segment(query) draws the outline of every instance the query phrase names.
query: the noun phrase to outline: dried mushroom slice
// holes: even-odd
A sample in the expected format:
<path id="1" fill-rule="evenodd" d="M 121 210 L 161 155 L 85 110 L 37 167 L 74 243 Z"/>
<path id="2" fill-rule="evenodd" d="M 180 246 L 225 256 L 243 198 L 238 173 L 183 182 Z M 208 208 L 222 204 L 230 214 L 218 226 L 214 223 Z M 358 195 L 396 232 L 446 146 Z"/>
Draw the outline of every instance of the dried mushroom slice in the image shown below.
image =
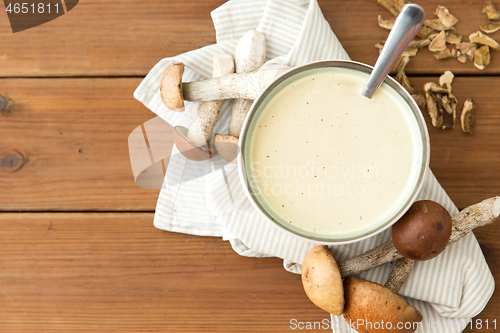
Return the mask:
<path id="1" fill-rule="evenodd" d="M 457 52 L 459 53 L 456 58 L 460 63 L 465 64 L 467 61 L 468 57 L 464 54 L 460 54 L 460 51 Z"/>
<path id="2" fill-rule="evenodd" d="M 454 78 L 454 74 L 450 71 L 445 71 L 444 74 L 441 75 L 439 79 L 439 85 L 445 88 L 450 92 L 452 91 L 452 87 L 451 85 Z"/>
<path id="3" fill-rule="evenodd" d="M 467 56 L 465 54 L 461 54 L 457 56 L 457 60 L 462 63 L 466 63 L 467 59 Z"/>
<path id="4" fill-rule="evenodd" d="M 496 7 L 492 2 L 493 1 L 487 1 L 484 5 L 482 11 L 482 12 L 486 14 L 489 20 L 496 20 L 500 19 L 500 16 L 498 11 Z"/>
<path id="5" fill-rule="evenodd" d="M 451 52 L 451 57 L 456 58 L 458 58 L 461 54 L 461 52 L 460 51 L 456 49 L 452 49 Z"/>
<path id="6" fill-rule="evenodd" d="M 401 10 L 403 6 L 398 2 L 396 2 L 392 0 L 377 0 L 377 2 L 385 8 L 395 16 L 395 17 L 398 16 L 398 15 Z"/>
<path id="7" fill-rule="evenodd" d="M 458 44 L 462 42 L 462 35 L 456 33 L 452 33 L 448 32 L 447 34 L 446 32 L 446 42 L 452 44 Z"/>
<path id="8" fill-rule="evenodd" d="M 476 32 L 471 34 L 469 37 L 470 42 L 476 43 L 481 45 L 485 45 L 489 46 L 492 50 L 496 51 L 500 50 L 500 44 L 492 38 L 486 35 L 479 31 Z"/>
<path id="9" fill-rule="evenodd" d="M 378 25 L 383 28 L 389 30 L 391 30 L 395 22 L 395 18 L 389 19 L 387 20 L 383 19 L 381 15 L 379 15 L 378 18 Z"/>
<path id="10" fill-rule="evenodd" d="M 437 31 L 432 29 L 427 26 L 424 25 L 419 31 L 417 34 L 419 37 L 425 39 L 432 35 L 439 33 Z"/>
<path id="11" fill-rule="evenodd" d="M 478 69 L 482 70 L 487 66 L 489 65 L 490 61 L 490 56 L 489 47 L 485 45 L 475 51 L 474 58 L 474 64 Z"/>
<path id="12" fill-rule="evenodd" d="M 391 70 L 391 73 L 396 73 L 400 70 L 401 66 L 405 66 L 403 68 L 403 71 L 407 64 L 407 62 L 406 58 L 408 57 L 408 58 L 416 55 L 418 51 L 418 49 L 414 48 L 415 49 L 408 50 L 403 52 L 396 63 Z"/>
<path id="13" fill-rule="evenodd" d="M 410 59 L 410 55 L 403 55 L 398 61 L 396 65 L 397 65 L 396 69 L 397 73 L 395 78 L 410 94 L 414 92 L 415 90 L 409 81 L 409 80 L 404 70 Z"/>
<path id="14" fill-rule="evenodd" d="M 450 29 L 442 23 L 440 19 L 429 19 L 424 21 L 424 25 L 429 28 L 433 30 L 438 32 L 448 30 Z"/>
<path id="15" fill-rule="evenodd" d="M 490 34 L 500 30 L 500 21 L 490 21 L 486 23 L 485 23 L 482 25 L 481 25 L 480 29 L 486 33 Z"/>
<path id="16" fill-rule="evenodd" d="M 429 82 L 424 85 L 425 96 L 426 96 L 427 107 L 433 126 L 437 128 L 448 129 L 452 129 L 455 125 L 457 99 L 453 94 L 446 89 L 432 82 Z"/>
<path id="17" fill-rule="evenodd" d="M 470 98 L 465 101 L 463 109 L 461 115 L 461 127 L 463 132 L 467 134 L 472 134 L 475 124 L 475 111 L 476 107 L 474 102 L 472 98 Z"/>
<path id="18" fill-rule="evenodd" d="M 426 46 L 430 44 L 430 40 L 428 39 L 424 39 L 422 40 L 412 41 L 407 45 L 403 54 L 408 54 L 411 56 L 415 56 L 417 53 L 419 48 L 425 47 Z M 385 44 L 385 40 L 384 42 L 380 42 L 376 44 L 375 45 L 376 48 L 380 50 L 383 49 L 383 48 Z"/>
<path id="19" fill-rule="evenodd" d="M 471 61 L 474 59 L 474 52 L 475 52 L 477 48 L 477 44 L 469 42 L 463 42 L 458 44 L 457 43 L 456 47 L 461 53 L 463 55 L 467 55 Z"/>
<path id="20" fill-rule="evenodd" d="M 407 47 L 407 50 L 416 49 L 418 49 L 426 46 L 430 44 L 431 43 L 430 39 L 422 39 L 420 40 L 415 40 L 410 42 Z"/>
<path id="21" fill-rule="evenodd" d="M 429 50 L 432 52 L 436 52 L 443 51 L 447 48 L 446 45 L 446 38 L 445 31 L 441 31 L 432 41 L 429 45 Z"/>
<path id="22" fill-rule="evenodd" d="M 420 109 L 424 109 L 426 105 L 426 101 L 425 97 L 421 94 L 412 94 L 412 96 L 415 101 L 419 107 Z"/>
<path id="23" fill-rule="evenodd" d="M 443 25 L 448 29 L 445 30 L 447 30 L 453 27 L 458 21 L 456 17 L 452 15 L 446 7 L 442 6 L 437 6 L 435 13 Z"/>
<path id="24" fill-rule="evenodd" d="M 438 52 L 435 52 L 434 55 L 436 59 L 440 60 L 452 57 L 451 50 L 447 48 L 446 49 Z"/>

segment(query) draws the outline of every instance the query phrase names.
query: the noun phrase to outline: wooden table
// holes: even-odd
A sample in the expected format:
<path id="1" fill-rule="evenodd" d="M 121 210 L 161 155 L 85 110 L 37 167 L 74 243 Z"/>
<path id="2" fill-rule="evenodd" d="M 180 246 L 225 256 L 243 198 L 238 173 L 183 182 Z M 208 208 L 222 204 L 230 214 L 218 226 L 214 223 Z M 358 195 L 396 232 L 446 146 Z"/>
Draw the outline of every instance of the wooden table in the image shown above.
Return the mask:
<path id="1" fill-rule="evenodd" d="M 291 319 L 307 322 L 327 319 L 328 315 L 311 304 L 303 292 L 299 276 L 286 272 L 280 259 L 255 259 L 238 256 L 222 239 L 163 232 L 151 225 L 159 190 L 143 190 L 134 184 L 126 140 L 131 131 L 155 115 L 132 97 L 132 93 L 147 73 L 160 59 L 214 43 L 216 38 L 209 12 L 222 4 L 223 0 L 118 1 L 82 0 L 71 12 L 39 27 L 12 34 L 5 11 L 0 13 L 0 95 L 9 98 L 9 106 L 0 109 L 0 305 L 0 332 L 143 331 L 177 332 L 182 331 L 289 331 Z M 452 86 L 461 110 L 465 98 L 473 97 L 477 105 L 477 124 L 475 133 L 469 137 L 459 130 L 438 130 L 429 125 L 432 145 L 431 168 L 459 209 L 500 193 L 500 53 L 494 53 L 489 68 L 478 71 L 470 62 L 464 65 L 453 59 L 437 61 L 428 50 L 422 50 L 410 63 L 407 69 L 411 81 L 421 94 L 424 82 L 435 81 L 446 70 L 452 70 L 457 76 Z M 355 1 L 324 0 L 319 2 L 325 16 L 352 59 L 374 65 L 378 52 L 372 45 L 386 38 L 387 32 L 377 26 L 377 15 L 392 16 L 374 0 Z M 448 1 L 427 0 L 419 2 L 431 17 L 436 5 L 446 5 L 459 20 L 457 31 L 465 35 L 476 31 L 486 18 L 481 12 L 483 1 Z M 500 281 L 500 223 L 475 231 L 492 272 Z M 500 321 L 500 297 L 498 291 L 478 318 Z M 474 331 L 495 332 L 491 328 Z M 500 41 L 500 32 L 492 36 Z"/>

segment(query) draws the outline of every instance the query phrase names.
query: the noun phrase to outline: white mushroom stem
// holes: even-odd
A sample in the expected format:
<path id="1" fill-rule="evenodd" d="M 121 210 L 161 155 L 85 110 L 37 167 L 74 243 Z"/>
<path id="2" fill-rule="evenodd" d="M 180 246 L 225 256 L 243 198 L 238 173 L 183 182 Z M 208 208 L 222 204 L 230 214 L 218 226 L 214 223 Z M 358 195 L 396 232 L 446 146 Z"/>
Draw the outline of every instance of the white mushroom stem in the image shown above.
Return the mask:
<path id="1" fill-rule="evenodd" d="M 239 137 L 244 121 L 251 107 L 253 100 L 249 99 L 236 99 L 234 102 L 231 114 L 228 131 L 229 135 L 233 136 L 237 138 Z"/>
<path id="2" fill-rule="evenodd" d="M 248 30 L 242 37 L 238 43 L 235 50 L 235 59 L 236 73 L 249 73 L 255 71 L 263 65 L 265 60 L 266 40 L 263 34 L 254 30 Z M 239 136 L 244 120 L 253 102 L 253 99 L 236 99 L 233 104 L 229 125 L 229 135 L 237 137 Z"/>
<path id="3" fill-rule="evenodd" d="M 187 138 L 192 141 L 195 146 L 201 146 L 205 145 L 211 135 L 217 119 L 220 110 L 224 102 L 223 100 L 219 100 L 215 101 L 209 101 L 201 103 L 197 113 L 190 126 L 187 134 Z M 233 58 L 230 54 L 221 53 L 223 54 L 215 54 L 213 61 L 213 76 L 214 78 L 234 73 L 235 69 Z"/>
<path id="4" fill-rule="evenodd" d="M 241 38 L 236 46 L 234 55 L 236 68 L 236 73 L 247 73 L 255 71 L 263 65 L 265 60 L 266 42 L 264 34 L 254 30 L 248 30 Z"/>
<path id="5" fill-rule="evenodd" d="M 452 224 L 453 222 L 452 233 L 448 245 L 457 241 L 466 235 L 474 229 L 478 227 L 485 226 L 494 222 L 500 215 L 500 196 L 490 198 L 466 208 L 452 217 Z M 404 257 L 396 250 L 391 240 L 375 248 L 357 256 L 350 258 L 339 265 L 342 277 L 346 277 L 356 275 L 360 273 L 394 261 Z"/>
<path id="6" fill-rule="evenodd" d="M 216 100 L 235 99 L 239 98 L 246 99 L 255 99 L 263 89 L 282 73 L 290 68 L 282 65 L 265 65 L 255 72 L 244 74 L 231 74 L 212 79 L 183 83 L 183 87 L 184 99 L 190 101 L 200 102 Z"/>

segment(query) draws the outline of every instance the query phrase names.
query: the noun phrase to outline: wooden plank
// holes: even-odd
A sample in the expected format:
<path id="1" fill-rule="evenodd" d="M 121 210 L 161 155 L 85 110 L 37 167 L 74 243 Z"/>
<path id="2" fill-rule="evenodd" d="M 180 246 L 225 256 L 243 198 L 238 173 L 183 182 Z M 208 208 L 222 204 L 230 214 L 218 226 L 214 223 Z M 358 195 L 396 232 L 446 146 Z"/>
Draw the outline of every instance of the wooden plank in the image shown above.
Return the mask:
<path id="1" fill-rule="evenodd" d="M 21 214 L 5 213 L 0 215 L 0 305 L 0 329 L 5 332 L 42 332 L 103 331 L 112 332 L 135 331 L 159 331 L 166 332 L 195 331 L 281 332 L 290 330 L 290 320 L 295 319 L 302 322 L 320 322 L 330 316 L 310 303 L 303 291 L 299 276 L 285 271 L 281 260 L 276 258 L 261 259 L 241 257 L 232 250 L 229 243 L 217 238 L 192 236 L 160 231 L 152 226 L 153 213 L 65 213 Z M 499 255 L 500 245 L 495 240 L 500 234 L 499 224 L 482 228 L 476 233 L 483 245 L 488 263 L 498 281 L 500 277 Z M 500 297 L 497 292 L 479 318 L 493 320 L 499 311 Z"/>
<path id="2" fill-rule="evenodd" d="M 129 156 L 128 137 L 133 129 L 156 116 L 131 96 L 141 79 L 10 79 L 0 81 L 0 94 L 10 99 L 8 108 L 0 113 L 0 160 L 5 164 L 9 154 L 16 150 L 25 160 L 21 168 L 11 173 L 4 165 L 0 166 L 0 210 L 15 211 L 41 210 L 45 211 L 58 210 L 72 211 L 101 210 L 153 211 L 159 191 L 141 189 L 134 182 Z"/>
<path id="3" fill-rule="evenodd" d="M 65 76 L 144 76 L 161 59 L 214 43 L 215 33 L 209 12 L 222 4 L 225 0 L 195 1 L 183 1 L 179 0 L 146 2 L 139 0 L 108 2 L 90 0 L 80 2 L 73 10 L 57 19 L 35 28 L 14 34 L 11 32 L 6 13 L 1 13 L 0 32 L 2 47 L 0 54 L 0 77 Z M 319 4 L 325 16 L 352 59 L 373 65 L 379 53 L 373 46 L 386 38 L 389 32 L 377 26 L 378 14 L 390 19 L 391 14 L 373 0 L 340 1 L 320 0 Z M 479 71 L 470 63 L 464 65 L 453 59 L 438 61 L 427 50 L 423 50 L 408 64 L 408 73 L 427 74 L 437 74 L 449 69 L 455 72 L 478 75 L 500 73 L 500 61 L 497 53 L 493 54 L 490 66 L 484 71 Z M 425 8 L 428 18 L 434 18 L 433 13 L 437 5 L 446 5 L 455 16 L 460 20 L 456 27 L 458 32 L 466 36 L 478 30 L 486 17 L 481 11 L 483 1 L 452 1 L 426 0 L 418 2 Z M 500 40 L 499 32 L 492 36 Z"/>
<path id="4" fill-rule="evenodd" d="M 132 178 L 127 141 L 130 131 L 155 116 L 132 97 L 133 90 L 140 83 L 140 79 L 6 79 L 0 81 L 0 95 L 11 98 L 11 103 L 7 111 L 0 113 L 0 161 L 10 149 L 16 149 L 27 158 L 27 163 L 18 171 L 6 173 L 0 167 L 0 209 L 9 211 L 52 210 L 61 211 L 103 210 L 108 211 L 123 210 L 154 211 L 159 191 L 139 189 Z M 471 136 L 463 134 L 459 128 L 444 131 L 430 127 L 431 143 L 431 166 L 438 179 L 457 205 L 462 208 L 488 197 L 500 194 L 500 179 L 498 175 L 500 160 L 500 143 L 498 139 L 500 94 L 500 77 L 471 78 L 462 76 L 454 81 L 453 90 L 459 101 L 460 111 L 466 98 L 473 97 L 477 105 L 477 131 Z M 431 81 L 438 82 L 436 77 L 410 78 L 415 87 L 421 91 L 424 82 Z M 429 125 L 429 118 L 424 111 Z"/>
<path id="5" fill-rule="evenodd" d="M 300 276 L 284 271 L 281 260 L 276 258 L 258 259 L 239 256 L 231 248 L 229 243 L 218 238 L 193 236 L 159 231 L 152 226 L 153 213 L 19 214 L 0 214 L 0 286 L 0 327 L 3 332 L 56 332 L 87 331 L 111 332 L 144 331 L 178 332 L 183 331 L 228 331 L 247 332 L 264 331 L 269 332 L 288 331 L 291 319 L 308 321 L 328 319 L 329 315 L 313 305 L 303 291 Z"/>
<path id="6" fill-rule="evenodd" d="M 170 1 L 110 1 L 90 0 L 79 2 L 77 6 L 69 12 L 55 20 L 31 29 L 13 34 L 10 27 L 6 12 L 0 12 L 0 40 L 2 40 L 2 51 L 0 51 L 0 72 L 2 77 L 65 76 L 144 76 L 160 59 L 195 49 L 215 42 L 215 33 L 209 12 L 222 4 L 225 0 L 195 1 L 174 0 Z"/>

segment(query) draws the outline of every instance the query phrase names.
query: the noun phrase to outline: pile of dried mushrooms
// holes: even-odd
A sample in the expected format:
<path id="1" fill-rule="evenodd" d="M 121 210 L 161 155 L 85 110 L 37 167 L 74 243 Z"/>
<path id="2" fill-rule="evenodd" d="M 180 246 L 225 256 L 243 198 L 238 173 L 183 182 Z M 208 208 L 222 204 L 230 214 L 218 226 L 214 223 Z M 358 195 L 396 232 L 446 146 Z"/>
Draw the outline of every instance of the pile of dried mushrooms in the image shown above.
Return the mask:
<path id="1" fill-rule="evenodd" d="M 489 0 L 484 5 L 482 11 L 487 15 L 488 20 L 479 28 L 483 31 L 476 31 L 468 36 L 468 41 L 463 41 L 463 36 L 457 33 L 455 27 L 459 20 L 444 6 L 438 6 L 434 12 L 437 18 L 425 20 L 423 26 L 418 33 L 420 40 L 415 40 L 410 43 L 394 67 L 395 79 L 406 89 L 410 92 L 421 108 L 427 107 L 433 126 L 438 128 L 447 129 L 455 127 L 457 99 L 451 92 L 451 83 L 454 74 L 447 70 L 441 77 L 439 85 L 430 81 L 424 85 L 425 97 L 416 93 L 405 73 L 405 69 L 411 58 L 416 55 L 419 49 L 427 46 L 437 59 L 455 58 L 462 63 L 466 63 L 468 60 L 473 62 L 476 68 L 482 70 L 490 64 L 490 51 L 500 51 L 500 45 L 496 40 L 488 35 L 500 30 L 500 16 L 496 6 Z M 410 1 L 404 0 L 377 0 L 377 2 L 393 14 L 395 18 L 385 19 L 379 14 L 378 19 L 379 26 L 388 30 L 392 29 L 396 17 L 404 5 Z M 474 126 L 474 115 L 475 105 L 471 97 L 464 104 L 461 116 L 461 128 L 466 133 L 471 134 Z M 384 42 L 374 45 L 381 50 L 384 46 Z"/>

